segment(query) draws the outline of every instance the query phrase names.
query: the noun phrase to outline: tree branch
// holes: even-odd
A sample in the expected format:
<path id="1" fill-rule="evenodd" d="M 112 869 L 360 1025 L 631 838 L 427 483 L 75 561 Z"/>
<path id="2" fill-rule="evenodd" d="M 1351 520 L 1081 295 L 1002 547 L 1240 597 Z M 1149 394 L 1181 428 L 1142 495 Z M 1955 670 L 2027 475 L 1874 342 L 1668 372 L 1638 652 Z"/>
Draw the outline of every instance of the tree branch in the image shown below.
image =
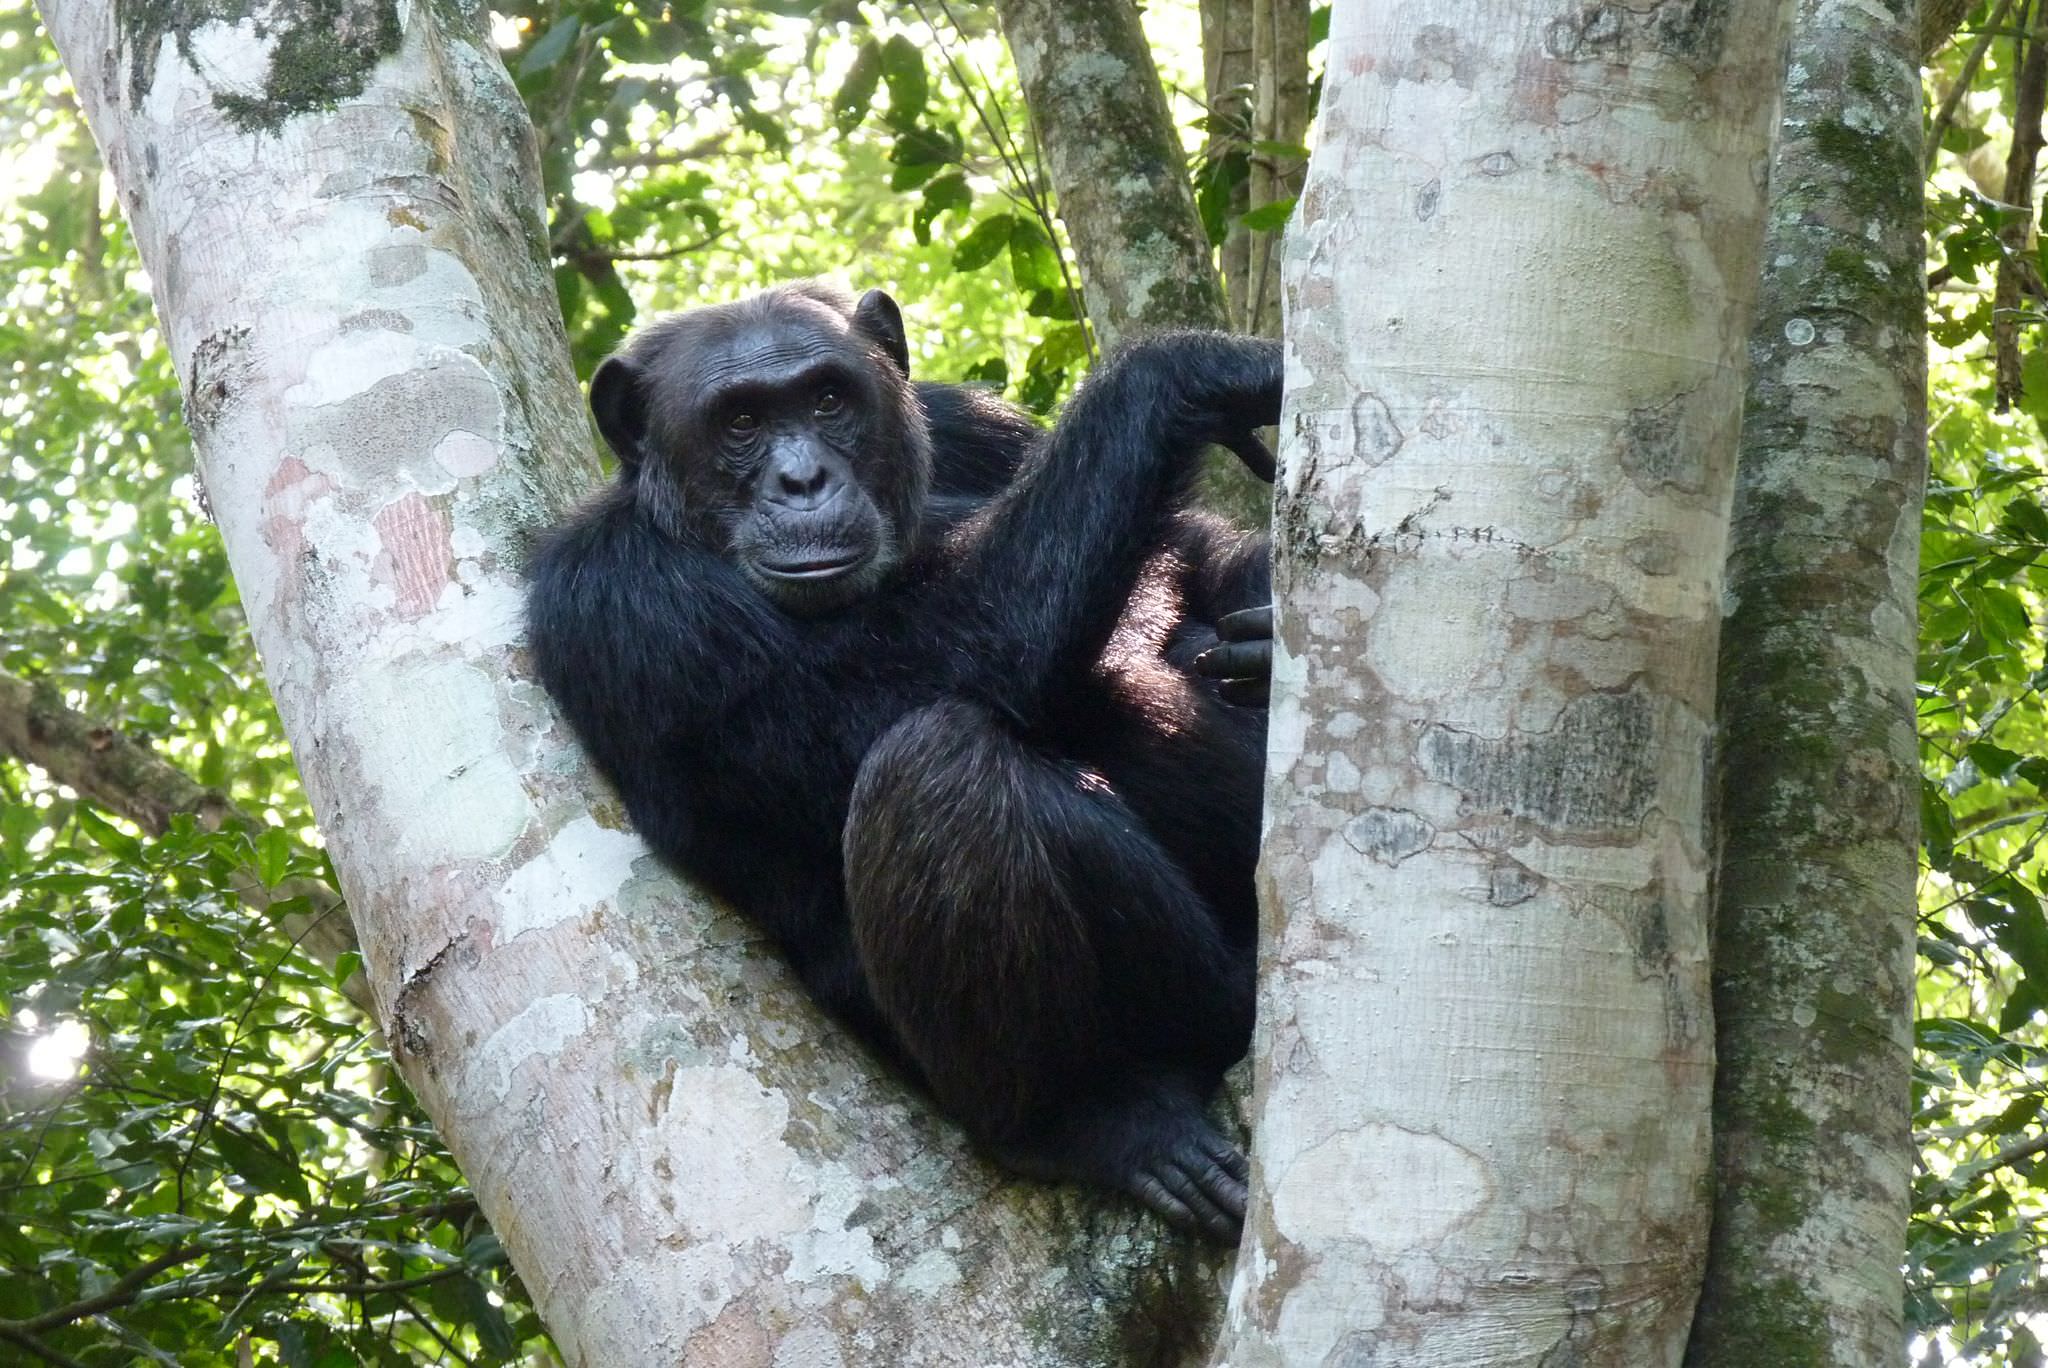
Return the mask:
<path id="1" fill-rule="evenodd" d="M 200 1257 L 206 1251 L 198 1246 L 179 1246 L 132 1269 L 102 1292 L 21 1320 L 0 1320 L 0 1334 L 34 1335 L 47 1330 L 58 1328 L 132 1302 L 151 1279 L 170 1268 Z"/>
<path id="2" fill-rule="evenodd" d="M 41 768 L 54 780 L 154 835 L 162 835 L 175 815 L 191 813 L 210 829 L 233 827 L 255 833 L 265 825 L 217 791 L 204 787 L 142 743 L 66 705 L 54 684 L 0 672 L 0 752 Z M 339 893 L 321 880 L 295 878 L 270 889 L 251 871 L 238 872 L 236 890 L 243 903 L 258 912 L 285 898 L 306 897 L 311 909 L 281 919 L 288 934 L 319 962 L 331 968 L 357 947 L 355 931 Z M 358 1008 L 375 1017 L 367 982 L 357 972 L 340 989 Z"/>

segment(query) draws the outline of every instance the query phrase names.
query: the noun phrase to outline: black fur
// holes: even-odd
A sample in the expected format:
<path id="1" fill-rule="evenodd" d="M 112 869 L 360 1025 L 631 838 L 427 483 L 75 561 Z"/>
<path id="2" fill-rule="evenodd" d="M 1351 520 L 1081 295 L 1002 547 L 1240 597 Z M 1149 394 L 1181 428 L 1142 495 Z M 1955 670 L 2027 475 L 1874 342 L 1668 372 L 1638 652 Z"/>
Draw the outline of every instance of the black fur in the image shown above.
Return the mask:
<path id="1" fill-rule="evenodd" d="M 1277 420 L 1281 380 L 1277 345 L 1216 335 L 1168 335 L 1131 347 L 1091 376 L 1050 434 L 982 391 L 908 382 L 900 317 L 879 291 L 858 303 L 809 284 L 664 320 L 639 333 L 592 381 L 593 410 L 622 461 L 619 480 L 549 538 L 532 567 L 529 625 L 539 675 L 656 850 L 770 931 L 818 1001 L 924 1082 L 986 1149 L 1021 1172 L 1120 1186 L 1177 1220 L 1232 1239 L 1243 1217 L 1245 1161 L 1203 1115 L 1223 1070 L 1246 1049 L 1253 1012 L 1256 861 L 1265 713 L 1226 702 L 1194 661 L 1218 642 L 1218 620 L 1269 600 L 1266 543 L 1184 508 L 1188 480 L 1207 442 L 1260 457 L 1250 430 Z M 1224 674 L 1265 668 L 1256 638 L 1237 654 Z"/>

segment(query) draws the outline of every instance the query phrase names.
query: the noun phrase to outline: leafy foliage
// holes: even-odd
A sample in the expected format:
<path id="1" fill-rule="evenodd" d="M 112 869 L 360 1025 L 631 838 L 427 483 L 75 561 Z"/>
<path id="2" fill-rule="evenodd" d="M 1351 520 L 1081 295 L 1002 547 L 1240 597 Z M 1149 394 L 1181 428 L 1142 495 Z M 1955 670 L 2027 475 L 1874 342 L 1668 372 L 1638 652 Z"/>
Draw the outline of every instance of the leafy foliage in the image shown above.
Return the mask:
<path id="1" fill-rule="evenodd" d="M 1917 1362 L 2030 1365 L 2043 1362 L 2038 1228 L 2048 1190 L 2044 1011 L 2048 1011 L 2048 924 L 2043 911 L 2048 825 L 2048 665 L 2041 624 L 2048 605 L 2048 354 L 2041 350 L 2041 258 L 2025 234 L 2025 214 L 2004 202 L 2014 68 L 2009 40 L 1993 38 L 1953 121 L 1943 127 L 1930 192 L 1931 468 L 1921 546 L 1919 690 L 1923 764 L 1920 1024 L 1914 1119 L 1924 1141 L 1908 1264 L 1908 1311 Z M 2002 266 L 2024 282 L 2014 320 L 2022 386 L 2010 411 L 1997 412 L 1995 287 Z M 1956 42 L 1932 64 L 1933 106 L 1955 84 L 1991 13 L 1981 5 Z"/>

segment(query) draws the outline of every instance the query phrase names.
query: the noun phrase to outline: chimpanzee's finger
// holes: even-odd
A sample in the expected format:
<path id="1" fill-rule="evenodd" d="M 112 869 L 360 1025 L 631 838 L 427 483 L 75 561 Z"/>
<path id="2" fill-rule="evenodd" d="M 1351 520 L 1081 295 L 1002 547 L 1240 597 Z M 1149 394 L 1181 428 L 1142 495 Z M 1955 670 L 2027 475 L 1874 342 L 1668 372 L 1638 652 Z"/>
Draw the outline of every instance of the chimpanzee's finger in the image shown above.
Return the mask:
<path id="1" fill-rule="evenodd" d="M 1219 618 L 1214 626 L 1222 641 L 1233 642 L 1272 637 L 1273 631 L 1273 608 L 1270 604 L 1234 611 Z"/>

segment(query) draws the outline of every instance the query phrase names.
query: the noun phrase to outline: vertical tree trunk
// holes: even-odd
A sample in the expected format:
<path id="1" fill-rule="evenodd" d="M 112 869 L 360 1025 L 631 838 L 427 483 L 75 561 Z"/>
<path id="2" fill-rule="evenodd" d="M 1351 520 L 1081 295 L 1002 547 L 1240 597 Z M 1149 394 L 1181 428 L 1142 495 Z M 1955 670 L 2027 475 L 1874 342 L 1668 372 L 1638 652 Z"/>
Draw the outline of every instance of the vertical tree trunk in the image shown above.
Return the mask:
<path id="1" fill-rule="evenodd" d="M 686 893 L 627 831 L 527 672 L 520 641 L 521 565 L 529 538 L 590 484 L 589 441 L 550 282 L 531 125 L 473 10 L 409 0 L 276 9 L 261 26 L 202 5 L 47 0 L 44 11 L 128 212 L 180 376 L 201 469 L 273 691 L 359 930 L 378 1011 L 400 1068 L 455 1154 L 571 1366 L 1173 1363 L 1203 1339 L 1216 1258 L 1166 1239 L 1129 1205 L 1042 1187 L 996 1184 L 956 1135 L 825 1026 L 755 932 Z"/>
<path id="2" fill-rule="evenodd" d="M 1253 210 L 1298 196 L 1306 168 L 1270 147 L 1260 148 L 1256 143 L 1295 145 L 1303 143 L 1311 116 L 1308 75 L 1308 0 L 1252 0 L 1257 74 L 1248 207 Z M 1283 236 L 1276 230 L 1252 235 L 1244 278 L 1229 287 L 1242 302 L 1242 330 L 1264 336 L 1280 336 L 1282 321 L 1280 251 Z"/>
<path id="3" fill-rule="evenodd" d="M 1704 797 L 1722 568 L 1749 302 L 1756 282 L 1764 159 L 1785 31 L 1780 0 L 1567 10 L 1502 0 L 1400 0 L 1335 9 L 1321 135 L 1287 254 L 1290 379 L 1276 515 L 1280 624 L 1263 865 L 1268 935 L 1255 1063 L 1254 1206 L 1217 1361 L 1238 1368 L 1309 1363 L 1646 1368 L 1680 1361 L 1706 1245 L 1711 1050 Z"/>
<path id="4" fill-rule="evenodd" d="M 1253 17 L 1254 0 L 1201 0 L 1200 8 L 1204 57 L 1205 96 L 1210 122 L 1205 156 L 1214 162 L 1246 148 L 1253 135 L 1257 79 Z M 1230 219 L 1218 256 L 1230 329 L 1247 332 L 1245 285 L 1250 270 L 1252 233 L 1239 220 L 1250 206 L 1248 178 L 1234 185 L 1228 208 Z"/>
<path id="5" fill-rule="evenodd" d="M 1304 167 L 1256 143 L 1301 145 L 1313 114 L 1309 96 L 1308 61 L 1308 0 L 1201 0 L 1206 96 L 1212 122 L 1207 156 L 1216 160 L 1233 148 L 1248 158 L 1250 176 L 1237 187 L 1229 208 L 1232 220 L 1220 252 L 1222 281 L 1232 330 L 1277 338 L 1281 329 L 1279 231 L 1252 232 L 1238 219 L 1248 211 L 1299 195 Z"/>
<path id="6" fill-rule="evenodd" d="M 1913 7 L 1801 0 L 1779 141 L 1736 497 L 1721 663 L 1723 851 L 1714 960 L 1719 1062 L 1715 1102 L 1717 1201 L 1709 1268 L 1688 1362 L 1699 1368 L 1861 1368 L 1904 1361 L 1901 1278 L 1912 1162 L 1909 1109 L 1918 779 L 1914 721 L 1916 571 L 1925 462 L 1923 245 L 1921 223 L 1919 36 Z"/>
<path id="7" fill-rule="evenodd" d="M 1197 213 L 1185 159 L 1147 39 L 1133 0 L 996 0 L 1001 22 L 1020 75 L 1035 133 L 1044 152 L 1061 217 L 1079 264 L 1089 322 L 1106 349 L 1131 336 L 1168 327 L 1228 329 L 1229 323 L 1211 249 Z M 1208 505 L 1246 521 L 1265 521 L 1266 491 L 1235 458 L 1219 456 L 1204 467 L 1200 496 Z"/>
<path id="8" fill-rule="evenodd" d="M 1197 215 L 1180 142 L 1133 0 L 998 0 L 997 7 L 1080 269 L 1090 323 L 1106 349 L 1132 333 L 1168 327 L 1226 328 L 1227 319 L 1209 245 Z"/>

